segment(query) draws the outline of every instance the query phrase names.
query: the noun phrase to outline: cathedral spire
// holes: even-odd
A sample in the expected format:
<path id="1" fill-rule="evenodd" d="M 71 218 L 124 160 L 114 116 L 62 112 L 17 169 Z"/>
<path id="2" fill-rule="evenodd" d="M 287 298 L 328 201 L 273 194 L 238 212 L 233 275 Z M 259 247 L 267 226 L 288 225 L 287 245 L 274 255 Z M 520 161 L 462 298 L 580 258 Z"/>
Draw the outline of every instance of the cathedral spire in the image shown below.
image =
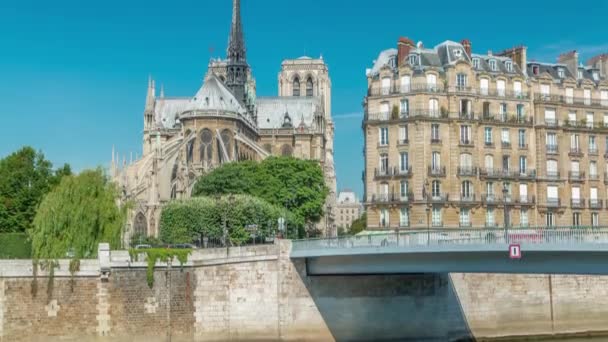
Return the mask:
<path id="1" fill-rule="evenodd" d="M 246 62 L 246 51 L 244 38 L 241 19 L 240 6 L 240 0 L 233 0 L 233 11 L 231 29 L 229 42 L 227 52 L 227 58 L 232 62 Z"/>

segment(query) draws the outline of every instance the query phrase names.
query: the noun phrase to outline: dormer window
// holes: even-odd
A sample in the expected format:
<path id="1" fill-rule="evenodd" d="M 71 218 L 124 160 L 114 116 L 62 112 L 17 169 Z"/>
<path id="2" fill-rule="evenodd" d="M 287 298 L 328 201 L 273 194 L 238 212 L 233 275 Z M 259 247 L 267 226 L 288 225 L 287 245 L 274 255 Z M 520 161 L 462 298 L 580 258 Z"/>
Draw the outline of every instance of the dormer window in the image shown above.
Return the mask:
<path id="1" fill-rule="evenodd" d="M 490 68 L 492 71 L 496 71 L 497 69 L 497 65 L 496 60 L 490 60 L 489 63 Z"/>
<path id="2" fill-rule="evenodd" d="M 418 64 L 418 56 L 416 55 L 410 55 L 409 58 L 409 64 L 412 66 L 414 66 Z"/>
<path id="3" fill-rule="evenodd" d="M 561 78 L 565 78 L 565 70 L 562 68 L 558 68 L 558 77 Z"/>
<path id="4" fill-rule="evenodd" d="M 395 68 L 396 66 L 396 57 L 392 57 L 389 59 L 389 63 L 390 67 Z"/>
<path id="5" fill-rule="evenodd" d="M 539 73 L 539 67 L 538 65 L 534 65 L 533 67 L 532 65 L 532 72 L 534 75 L 538 75 Z"/>
<path id="6" fill-rule="evenodd" d="M 479 58 L 473 58 L 472 63 L 473 61 L 473 66 L 475 69 L 479 69 L 479 67 L 480 63 Z"/>
<path id="7" fill-rule="evenodd" d="M 455 57 L 460 58 L 462 55 L 462 50 L 458 49 L 455 49 L 454 52 Z"/>
<path id="8" fill-rule="evenodd" d="M 507 70 L 507 71 L 512 72 L 513 68 L 513 66 L 512 62 L 508 61 L 505 64 L 505 66 Z"/>
<path id="9" fill-rule="evenodd" d="M 592 76 L 595 81 L 599 81 L 599 75 L 597 71 L 594 71 L 592 74 Z"/>
<path id="10" fill-rule="evenodd" d="M 579 69 L 577 73 L 577 77 L 578 79 L 582 79 L 583 77 L 583 71 Z"/>

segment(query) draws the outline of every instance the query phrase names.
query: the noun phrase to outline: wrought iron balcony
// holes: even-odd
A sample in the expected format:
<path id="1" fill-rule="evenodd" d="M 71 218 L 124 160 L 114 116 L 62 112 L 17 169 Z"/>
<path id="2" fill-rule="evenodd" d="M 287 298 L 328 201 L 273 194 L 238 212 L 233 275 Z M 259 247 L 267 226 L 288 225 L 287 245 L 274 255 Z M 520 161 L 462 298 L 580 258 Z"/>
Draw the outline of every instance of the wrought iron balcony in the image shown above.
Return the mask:
<path id="1" fill-rule="evenodd" d="M 405 145 L 409 144 L 409 139 L 398 139 L 397 141 L 397 145 Z"/>
<path id="2" fill-rule="evenodd" d="M 483 194 L 482 197 L 482 203 L 488 205 L 497 205 L 501 203 L 502 203 L 502 199 L 499 197 L 493 194 Z"/>
<path id="3" fill-rule="evenodd" d="M 546 171 L 546 177 L 547 179 L 556 180 L 560 179 L 560 175 L 561 176 L 559 171 Z"/>
<path id="4" fill-rule="evenodd" d="M 588 179 L 591 181 L 598 181 L 599 179 L 599 174 L 595 173 L 591 173 L 588 175 Z"/>
<path id="5" fill-rule="evenodd" d="M 569 152 L 569 156 L 577 157 L 581 157 L 583 156 L 583 152 L 581 148 L 579 147 L 571 147 Z"/>
<path id="6" fill-rule="evenodd" d="M 546 118 L 544 120 L 544 125 L 548 127 L 559 127 L 559 120 Z"/>
<path id="7" fill-rule="evenodd" d="M 381 169 L 376 168 L 374 173 L 374 177 L 378 179 L 381 178 L 389 178 L 393 176 L 393 169 L 389 167 L 385 168 L 387 169 L 379 168 Z"/>
<path id="8" fill-rule="evenodd" d="M 459 142 L 459 146 L 470 147 L 474 146 L 474 141 L 471 139 L 460 139 Z"/>
<path id="9" fill-rule="evenodd" d="M 518 144 L 518 149 L 523 150 L 528 150 L 529 148 L 528 144 L 522 143 L 524 144 Z"/>
<path id="10" fill-rule="evenodd" d="M 535 179 L 537 175 L 535 170 L 532 169 L 515 171 L 508 170 L 504 170 L 492 168 L 485 168 L 479 173 L 487 178 L 502 179 Z"/>
<path id="11" fill-rule="evenodd" d="M 545 207 L 554 208 L 561 207 L 561 200 L 558 198 L 548 198 L 544 201 L 546 201 L 544 204 Z"/>
<path id="12" fill-rule="evenodd" d="M 557 144 L 550 144 L 546 145 L 546 151 L 547 153 L 556 154 L 558 153 L 559 149 Z"/>
<path id="13" fill-rule="evenodd" d="M 568 176 L 569 181 L 584 181 L 585 179 L 585 172 L 575 171 L 569 171 Z"/>
<path id="14" fill-rule="evenodd" d="M 392 193 L 380 194 L 372 194 L 369 203 L 376 204 L 392 204 L 407 203 L 413 201 L 414 197 L 413 193 L 409 192 L 406 196 L 399 193 L 391 192 Z"/>
<path id="15" fill-rule="evenodd" d="M 588 150 L 589 155 L 598 155 L 599 151 L 597 146 L 590 146 Z"/>
<path id="16" fill-rule="evenodd" d="M 489 148 L 493 148 L 495 147 L 494 142 L 490 141 L 484 141 L 484 147 Z"/>
<path id="17" fill-rule="evenodd" d="M 434 93 L 439 93 L 445 91 L 443 84 L 437 84 L 427 83 L 421 82 L 423 83 L 415 83 L 408 85 L 395 85 L 388 87 L 375 87 L 368 89 L 368 96 L 385 96 L 398 94 L 421 93 L 429 92 Z"/>
<path id="18" fill-rule="evenodd" d="M 595 199 L 590 199 L 589 202 L 589 208 L 592 209 L 602 209 L 603 207 L 603 200 Z"/>
<path id="19" fill-rule="evenodd" d="M 588 106 L 599 107 L 608 107 L 608 101 L 599 99 L 586 98 L 574 97 L 559 95 L 535 94 L 535 101 L 546 103 L 556 103 L 571 104 Z"/>
<path id="20" fill-rule="evenodd" d="M 523 206 L 528 205 L 533 205 L 536 203 L 536 199 L 535 196 L 521 195 L 517 198 L 515 199 L 515 203 Z"/>
<path id="21" fill-rule="evenodd" d="M 442 141 L 439 137 L 435 137 L 433 138 L 432 136 L 431 140 L 431 144 L 439 145 L 443 142 Z"/>
<path id="22" fill-rule="evenodd" d="M 440 193 L 438 194 L 427 194 L 425 199 L 429 202 L 434 203 L 447 203 L 449 200 L 449 194 L 445 193 Z"/>
<path id="23" fill-rule="evenodd" d="M 429 166 L 428 169 L 428 175 L 432 177 L 446 177 L 446 167 L 437 167 Z"/>
<path id="24" fill-rule="evenodd" d="M 405 169 L 403 169 L 399 167 L 394 167 L 393 174 L 394 175 L 398 177 L 411 177 L 412 175 L 412 168 L 413 167 L 409 166 Z"/>
<path id="25" fill-rule="evenodd" d="M 461 203 L 468 203 L 475 202 L 476 200 L 476 195 L 474 194 L 470 194 L 466 195 L 464 194 L 460 194 L 460 197 L 458 201 Z"/>
<path id="26" fill-rule="evenodd" d="M 504 123 L 514 125 L 533 125 L 533 119 L 531 116 L 512 114 L 501 114 L 483 113 L 480 117 L 481 122 L 496 123 Z"/>
<path id="27" fill-rule="evenodd" d="M 571 206 L 572 208 L 576 208 L 580 209 L 585 208 L 585 200 L 580 198 L 576 199 L 571 199 Z"/>
<path id="28" fill-rule="evenodd" d="M 460 112 L 459 114 L 458 112 L 458 116 L 460 119 L 467 120 L 475 120 L 475 114 L 473 113 Z"/>
<path id="29" fill-rule="evenodd" d="M 466 166 L 464 167 L 458 167 L 457 170 L 457 175 L 460 176 L 476 176 L 478 172 L 478 168 L 476 167 Z"/>
<path id="30" fill-rule="evenodd" d="M 506 141 L 502 141 L 501 144 L 502 148 L 505 149 L 511 149 L 511 143 Z"/>

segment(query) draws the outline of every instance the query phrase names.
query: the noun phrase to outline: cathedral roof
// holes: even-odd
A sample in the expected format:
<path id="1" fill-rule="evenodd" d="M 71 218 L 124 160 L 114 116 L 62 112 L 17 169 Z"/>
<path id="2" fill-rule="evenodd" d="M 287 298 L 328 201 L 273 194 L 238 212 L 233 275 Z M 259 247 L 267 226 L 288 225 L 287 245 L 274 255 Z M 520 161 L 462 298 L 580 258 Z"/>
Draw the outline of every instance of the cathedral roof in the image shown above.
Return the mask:
<path id="1" fill-rule="evenodd" d="M 283 127 L 285 116 L 287 112 L 291 120 L 292 127 L 299 127 L 303 125 L 309 128 L 313 127 L 315 113 L 321 108 L 320 98 L 316 97 L 262 97 L 257 99 L 256 104 L 258 112 L 258 127 L 264 129 L 274 129 Z"/>
<path id="2" fill-rule="evenodd" d="M 234 96 L 230 90 L 213 74 L 209 76 L 195 96 L 190 102 L 187 109 L 189 110 L 216 111 L 224 111 L 243 114 L 246 114 L 246 111 L 240 103 Z"/>

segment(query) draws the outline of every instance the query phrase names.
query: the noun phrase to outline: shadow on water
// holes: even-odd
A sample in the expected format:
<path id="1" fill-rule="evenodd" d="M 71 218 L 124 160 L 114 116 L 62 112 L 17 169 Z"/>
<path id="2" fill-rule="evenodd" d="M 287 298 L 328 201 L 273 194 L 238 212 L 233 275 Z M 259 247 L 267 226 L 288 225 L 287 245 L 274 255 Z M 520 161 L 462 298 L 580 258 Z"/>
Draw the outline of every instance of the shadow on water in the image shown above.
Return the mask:
<path id="1" fill-rule="evenodd" d="M 474 341 L 455 290 L 448 274 L 368 275 L 338 276 L 307 276 L 303 271 L 300 275 L 331 333 L 336 341 Z"/>

